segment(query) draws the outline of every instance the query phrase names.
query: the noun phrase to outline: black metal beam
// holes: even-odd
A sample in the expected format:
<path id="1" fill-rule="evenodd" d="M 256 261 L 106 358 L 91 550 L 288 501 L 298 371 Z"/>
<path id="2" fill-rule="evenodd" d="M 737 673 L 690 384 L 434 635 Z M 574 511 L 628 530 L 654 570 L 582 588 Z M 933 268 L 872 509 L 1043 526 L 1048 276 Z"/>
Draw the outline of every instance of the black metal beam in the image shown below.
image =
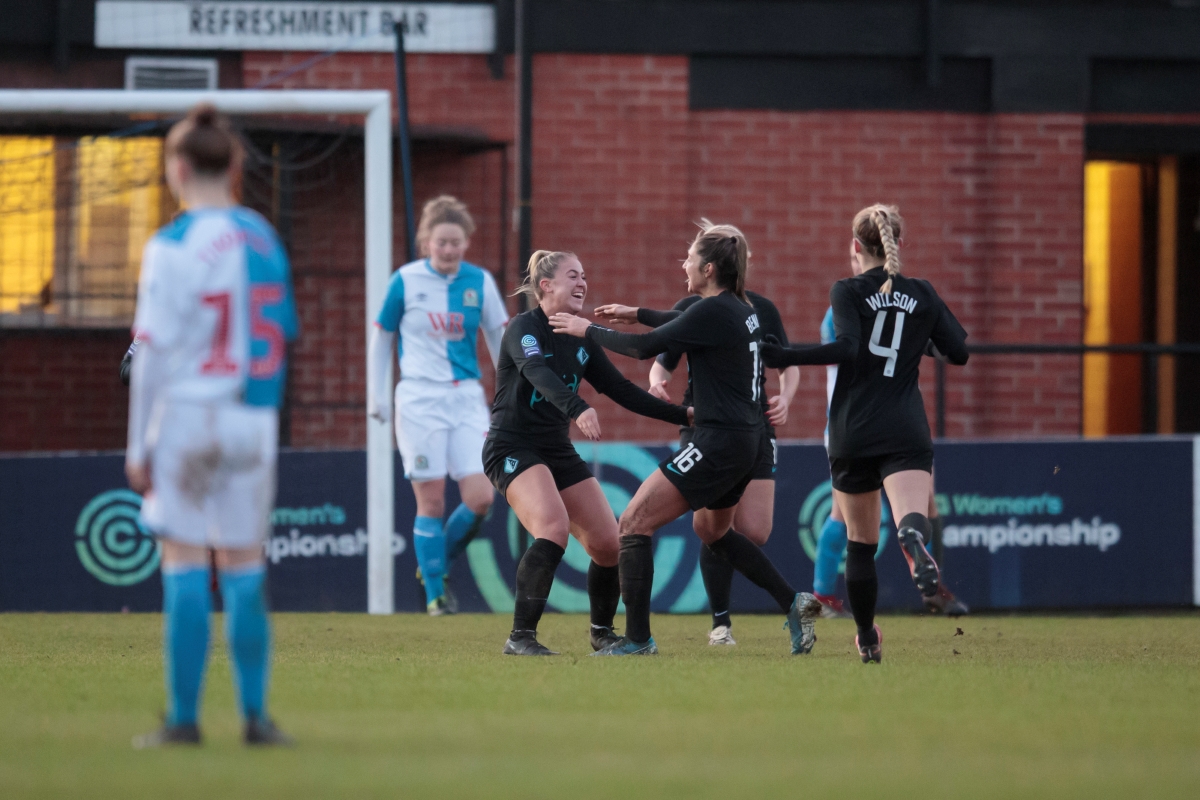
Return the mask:
<path id="1" fill-rule="evenodd" d="M 524 269 L 532 253 L 532 99 L 532 44 L 530 34 L 532 27 L 531 0 L 516 0 L 515 13 L 517 74 L 517 202 L 516 206 L 518 237 L 518 269 Z"/>

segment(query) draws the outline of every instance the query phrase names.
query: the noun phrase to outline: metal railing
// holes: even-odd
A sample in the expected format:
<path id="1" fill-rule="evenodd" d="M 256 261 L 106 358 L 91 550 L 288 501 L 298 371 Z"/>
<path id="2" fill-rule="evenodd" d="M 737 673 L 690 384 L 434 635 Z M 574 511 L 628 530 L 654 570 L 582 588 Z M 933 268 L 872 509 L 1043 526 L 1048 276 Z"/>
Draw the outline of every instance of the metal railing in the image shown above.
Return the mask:
<path id="1" fill-rule="evenodd" d="M 971 355 L 1077 355 L 1096 354 L 1153 356 L 1144 362 L 1146 371 L 1144 379 L 1151 392 L 1151 406 L 1157 409 L 1158 373 L 1159 356 L 1200 356 L 1200 343 L 1178 343 L 1172 344 L 1138 343 L 1101 345 L 1067 344 L 986 343 L 967 346 Z M 937 360 L 935 374 L 936 437 L 945 438 L 946 384 L 946 364 Z"/>

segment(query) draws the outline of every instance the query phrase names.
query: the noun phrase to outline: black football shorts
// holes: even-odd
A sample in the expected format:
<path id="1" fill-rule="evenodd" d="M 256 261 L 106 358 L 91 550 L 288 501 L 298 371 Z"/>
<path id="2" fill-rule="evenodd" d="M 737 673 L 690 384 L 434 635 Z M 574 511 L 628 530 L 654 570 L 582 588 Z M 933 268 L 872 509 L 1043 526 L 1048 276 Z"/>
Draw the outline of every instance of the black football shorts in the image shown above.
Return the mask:
<path id="1" fill-rule="evenodd" d="M 738 503 L 747 485 L 754 477 L 756 468 L 765 448 L 770 449 L 771 445 L 765 430 L 747 431 L 706 428 L 693 428 L 685 443 L 681 435 L 681 449 L 660 463 L 659 467 L 668 479 L 680 492 L 693 510 L 730 508 Z"/>
<path id="2" fill-rule="evenodd" d="M 569 439 L 551 443 L 533 442 L 519 443 L 490 435 L 484 444 L 482 455 L 485 473 L 496 489 L 505 497 L 510 481 L 534 465 L 543 464 L 549 469 L 559 492 L 593 476 Z"/>
<path id="3" fill-rule="evenodd" d="M 910 452 L 857 458 L 829 458 L 832 484 L 834 489 L 849 494 L 859 494 L 880 490 L 883 485 L 883 479 L 898 472 L 909 470 L 919 470 L 932 473 L 933 463 L 933 449 L 924 449 Z"/>

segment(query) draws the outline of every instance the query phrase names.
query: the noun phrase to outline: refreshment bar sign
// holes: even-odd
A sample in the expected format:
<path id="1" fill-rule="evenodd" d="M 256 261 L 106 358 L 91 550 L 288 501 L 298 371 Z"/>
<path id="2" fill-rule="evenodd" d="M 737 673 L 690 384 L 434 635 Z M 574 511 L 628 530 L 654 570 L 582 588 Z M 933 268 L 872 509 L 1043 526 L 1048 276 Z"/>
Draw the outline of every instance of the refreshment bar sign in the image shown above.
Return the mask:
<path id="1" fill-rule="evenodd" d="M 400 24 L 405 32 L 405 47 L 409 52 L 489 53 L 494 50 L 494 7 L 489 4 L 418 3 L 248 2 L 150 2 L 146 0 L 98 0 L 95 7 L 95 46 L 99 48 L 141 48 L 195 50 L 284 50 L 315 51 L 336 50 L 390 52 L 395 48 L 394 26 Z"/>

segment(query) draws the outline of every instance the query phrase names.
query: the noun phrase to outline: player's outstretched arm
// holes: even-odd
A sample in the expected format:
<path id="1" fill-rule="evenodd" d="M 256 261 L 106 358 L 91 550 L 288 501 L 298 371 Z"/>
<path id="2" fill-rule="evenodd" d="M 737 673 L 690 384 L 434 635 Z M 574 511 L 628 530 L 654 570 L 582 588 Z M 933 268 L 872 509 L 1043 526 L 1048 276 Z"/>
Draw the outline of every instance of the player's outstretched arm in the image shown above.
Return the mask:
<path id="1" fill-rule="evenodd" d="M 368 416 L 386 423 L 391 419 L 391 394 L 392 388 L 387 378 L 388 368 L 394 351 L 396 334 L 384 330 L 377 325 L 373 329 L 368 348 Z"/>
<path id="2" fill-rule="evenodd" d="M 832 343 L 816 345 L 793 345 L 786 347 L 771 337 L 761 345 L 762 362 L 769 368 L 782 369 L 793 366 L 843 364 L 851 362 L 857 357 L 860 333 L 854 295 L 839 282 L 831 290 L 830 295 L 836 339 Z"/>
<path id="3" fill-rule="evenodd" d="M 556 332 L 587 338 L 608 350 L 641 360 L 651 358 L 670 349 L 685 351 L 690 347 L 707 347 L 719 345 L 724 332 L 722 324 L 713 324 L 705 306 L 699 303 L 677 318 L 650 332 L 638 334 L 618 332 L 589 322 L 583 318 L 564 313 L 555 314 L 549 321 Z"/>
<path id="4" fill-rule="evenodd" d="M 612 364 L 601 348 L 594 346 L 589 349 L 589 357 L 585 379 L 601 393 L 609 397 L 623 407 L 637 414 L 683 426 L 688 424 L 687 412 L 684 407 L 665 402 L 633 384 Z"/>

